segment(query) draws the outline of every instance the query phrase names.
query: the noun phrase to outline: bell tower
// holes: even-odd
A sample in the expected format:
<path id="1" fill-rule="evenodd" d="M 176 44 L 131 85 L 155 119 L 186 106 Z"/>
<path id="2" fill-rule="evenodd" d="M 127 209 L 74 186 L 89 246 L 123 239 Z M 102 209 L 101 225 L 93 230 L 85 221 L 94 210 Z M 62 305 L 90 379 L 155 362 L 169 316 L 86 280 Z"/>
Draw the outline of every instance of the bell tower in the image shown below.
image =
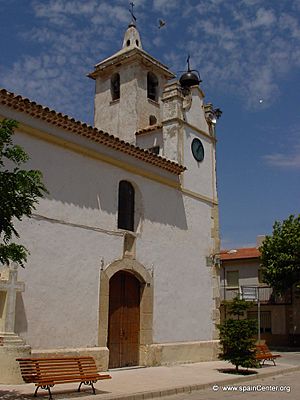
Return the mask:
<path id="1" fill-rule="evenodd" d="M 88 76 L 95 80 L 96 87 L 94 105 L 94 126 L 97 128 L 119 137 L 124 140 L 134 144 L 136 140 L 135 132 L 153 125 L 160 124 L 162 119 L 162 97 L 163 89 L 168 80 L 175 78 L 168 68 L 143 50 L 140 35 L 136 26 L 135 19 L 130 22 L 124 36 L 122 48 L 117 53 L 95 65 L 94 70 Z"/>

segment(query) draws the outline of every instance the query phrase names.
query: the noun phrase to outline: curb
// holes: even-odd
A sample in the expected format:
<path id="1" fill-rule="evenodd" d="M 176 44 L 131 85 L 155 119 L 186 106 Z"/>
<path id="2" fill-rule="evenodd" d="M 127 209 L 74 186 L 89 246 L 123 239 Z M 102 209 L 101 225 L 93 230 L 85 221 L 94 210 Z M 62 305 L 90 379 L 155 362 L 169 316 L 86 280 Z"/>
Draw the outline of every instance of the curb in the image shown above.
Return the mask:
<path id="1" fill-rule="evenodd" d="M 234 378 L 223 380 L 218 380 L 207 383 L 168 388 L 161 390 L 154 391 L 140 392 L 129 394 L 110 396 L 106 397 L 102 396 L 103 400 L 144 400 L 162 397 L 180 394 L 181 393 L 191 393 L 189 392 L 210 388 L 214 385 L 223 386 L 229 384 L 235 384 L 239 382 L 243 382 L 253 380 L 264 379 L 262 378 L 273 376 L 290 373 L 291 372 L 300 371 L 300 366 L 292 366 L 282 370 L 271 371 L 266 373 L 252 375 L 242 376 L 238 378 Z"/>

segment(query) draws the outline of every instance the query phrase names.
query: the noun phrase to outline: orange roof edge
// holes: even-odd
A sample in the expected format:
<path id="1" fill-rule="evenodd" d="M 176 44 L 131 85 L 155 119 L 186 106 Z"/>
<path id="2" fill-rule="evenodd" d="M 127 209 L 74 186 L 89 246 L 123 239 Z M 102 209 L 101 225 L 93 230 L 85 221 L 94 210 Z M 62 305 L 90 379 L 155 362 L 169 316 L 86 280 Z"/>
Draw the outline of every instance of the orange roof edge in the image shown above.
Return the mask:
<path id="1" fill-rule="evenodd" d="M 187 168 L 174 161 L 170 160 L 134 145 L 127 142 L 80 121 L 76 121 L 75 119 L 57 112 L 28 99 L 16 94 L 0 88 L 0 104 L 16 110 L 20 112 L 26 113 L 35 118 L 46 121 L 46 122 L 57 126 L 62 129 L 68 130 L 89 140 L 93 141 L 122 152 L 126 154 L 165 170 L 176 175 L 180 175 Z"/>
<path id="2" fill-rule="evenodd" d="M 261 254 L 258 248 L 254 247 L 249 247 L 247 248 L 240 248 L 229 250 L 221 250 L 220 255 L 221 262 L 222 261 L 229 260 L 244 259 L 259 258 Z"/>

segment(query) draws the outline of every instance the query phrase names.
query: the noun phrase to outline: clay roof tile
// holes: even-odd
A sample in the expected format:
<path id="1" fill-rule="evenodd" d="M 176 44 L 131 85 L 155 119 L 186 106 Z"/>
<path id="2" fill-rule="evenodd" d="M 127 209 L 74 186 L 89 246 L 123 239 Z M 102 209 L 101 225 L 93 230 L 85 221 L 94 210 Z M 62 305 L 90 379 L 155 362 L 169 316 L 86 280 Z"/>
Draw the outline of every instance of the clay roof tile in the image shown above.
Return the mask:
<path id="1" fill-rule="evenodd" d="M 47 122 L 53 125 L 58 126 L 65 130 L 73 132 L 95 142 L 100 143 L 108 147 L 113 148 L 126 154 L 130 155 L 147 163 L 151 164 L 168 171 L 176 175 L 179 175 L 187 168 L 173 161 L 169 160 L 138 147 L 116 137 L 91 126 L 85 123 L 78 121 L 73 118 L 40 105 L 35 102 L 16 94 L 9 92 L 4 89 L 0 89 L 0 103 L 8 107 L 12 107 L 18 111 L 24 112 L 35 118 L 38 118 Z M 161 125 L 156 125 L 145 129 L 142 131 L 150 131 L 161 128 Z"/>

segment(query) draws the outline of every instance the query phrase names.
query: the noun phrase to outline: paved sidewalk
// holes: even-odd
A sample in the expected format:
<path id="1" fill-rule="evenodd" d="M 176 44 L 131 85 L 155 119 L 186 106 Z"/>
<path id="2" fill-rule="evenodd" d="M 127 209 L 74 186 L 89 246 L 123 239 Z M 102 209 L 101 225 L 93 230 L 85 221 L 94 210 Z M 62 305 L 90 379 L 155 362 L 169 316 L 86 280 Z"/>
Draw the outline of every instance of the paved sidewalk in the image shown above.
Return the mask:
<path id="1" fill-rule="evenodd" d="M 226 362 L 221 361 L 205 362 L 172 366 L 115 370 L 109 371 L 113 379 L 100 381 L 95 384 L 96 392 L 96 396 L 91 394 L 91 390 L 87 387 L 83 388 L 81 393 L 76 392 L 77 384 L 72 384 L 56 385 L 52 390 L 54 400 L 73 399 L 80 400 L 115 400 L 119 399 L 134 400 L 139 400 L 150 399 L 169 395 L 212 387 L 215 384 L 231 384 L 285 373 L 297 370 L 300 370 L 300 366 L 292 362 L 287 364 L 285 358 L 283 362 L 277 362 L 276 367 L 270 362 L 262 368 L 256 369 L 257 374 L 253 375 L 239 376 L 221 372 L 222 369 L 230 369 L 232 366 Z M 34 384 L 26 384 L 22 385 L 0 385 L 0 396 L 1 400 L 33 400 Z M 48 400 L 48 392 L 40 389 L 38 393 L 37 399 Z"/>

